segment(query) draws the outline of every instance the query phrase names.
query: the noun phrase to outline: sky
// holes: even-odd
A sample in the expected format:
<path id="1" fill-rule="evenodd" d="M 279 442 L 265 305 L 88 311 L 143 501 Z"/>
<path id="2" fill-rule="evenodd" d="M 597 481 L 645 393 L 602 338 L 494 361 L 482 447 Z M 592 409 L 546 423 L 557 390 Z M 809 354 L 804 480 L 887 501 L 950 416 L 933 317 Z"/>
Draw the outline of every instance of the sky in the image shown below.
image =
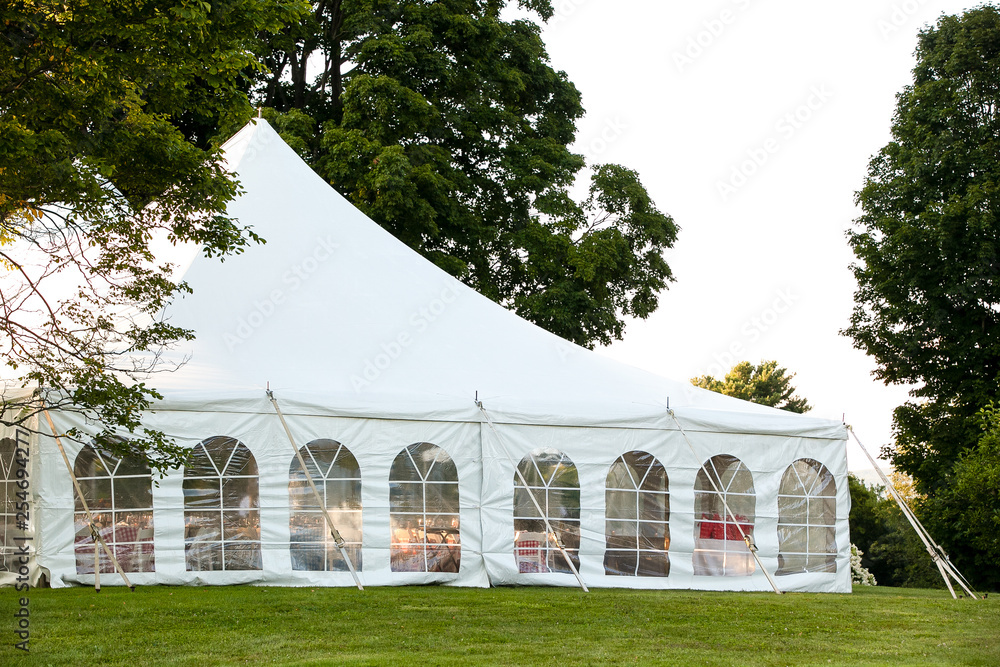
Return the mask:
<path id="1" fill-rule="evenodd" d="M 713 0 L 706 2 L 667 2 L 660 0 L 553 0 L 556 14 L 542 30 L 553 67 L 566 73 L 581 92 L 587 114 L 580 122 L 576 149 L 592 163 L 617 163 L 637 171 L 660 210 L 670 214 L 681 227 L 678 243 L 665 255 L 677 280 L 661 296 L 659 309 L 645 321 L 629 321 L 623 340 L 601 350 L 607 356 L 677 380 L 708 373 L 720 378 L 735 362 L 774 359 L 795 374 L 794 384 L 813 406 L 811 415 L 845 420 L 873 455 L 892 440 L 892 410 L 907 399 L 907 387 L 887 387 L 871 375 L 876 364 L 838 332 L 848 325 L 856 285 L 849 268 L 854 258 L 844 236 L 859 213 L 853 197 L 863 184 L 869 161 L 889 140 L 897 93 L 911 82 L 917 33 L 944 14 L 957 14 L 982 3 L 938 0 L 842 0 L 836 4 L 795 0 Z M 859 471 L 872 468 L 859 447 L 848 444 L 849 468 Z"/>

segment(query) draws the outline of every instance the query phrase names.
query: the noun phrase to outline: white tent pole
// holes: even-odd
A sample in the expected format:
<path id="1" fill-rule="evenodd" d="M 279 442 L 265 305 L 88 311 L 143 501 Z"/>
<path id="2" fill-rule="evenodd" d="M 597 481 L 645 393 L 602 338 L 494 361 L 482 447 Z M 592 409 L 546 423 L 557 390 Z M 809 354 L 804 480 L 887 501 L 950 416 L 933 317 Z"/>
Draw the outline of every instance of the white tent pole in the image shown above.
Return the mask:
<path id="1" fill-rule="evenodd" d="M 749 551 L 765 576 L 776 594 L 782 594 L 771 574 L 763 564 L 757 553 L 757 548 L 751 536 L 747 535 L 729 507 L 724 494 L 717 484 L 714 478 L 696 452 L 691 442 L 672 409 L 668 407 L 667 412 L 673 419 L 696 461 L 701 462 L 700 467 L 706 474 L 713 488 L 721 500 L 727 515 L 732 519 Z"/>
<path id="2" fill-rule="evenodd" d="M 935 563 L 953 599 L 957 599 L 957 596 L 955 592 L 954 588 L 943 564 L 940 559 L 935 559 Z"/>
<path id="3" fill-rule="evenodd" d="M 935 543 L 924 527 L 897 491 L 895 487 L 876 461 L 854 432 L 852 427 L 848 426 L 851 435 L 862 450 L 880 477 L 905 516 L 923 543 L 930 556 L 938 567 L 947 586 L 953 597 L 958 599 L 948 577 L 949 573 L 971 598 L 978 599 L 957 569 L 952 565 L 941 547 Z"/>
<path id="4" fill-rule="evenodd" d="M 932 539 L 931 542 L 939 552 L 943 561 L 942 567 L 944 567 L 956 577 L 963 589 L 972 594 L 970 591 L 972 587 L 970 583 L 957 569 L 951 561 L 949 556 Z"/>
<path id="5" fill-rule="evenodd" d="M 84 508 L 92 535 L 94 539 L 95 553 L 94 561 L 95 579 L 95 592 L 100 592 L 100 576 L 98 543 L 99 543 L 128 587 L 134 592 L 135 586 L 131 584 L 128 578 L 96 527 L 93 515 L 87 503 L 83 493 L 50 415 L 48 410 L 43 405 L 43 410 L 53 436 L 69 473 L 77 494 Z"/>
<path id="6" fill-rule="evenodd" d="M 338 548 L 346 562 L 359 590 L 364 590 L 352 561 L 345 548 L 345 541 L 337 529 L 322 497 L 317 488 L 298 447 L 295 442 L 289 427 L 272 392 L 267 390 L 267 394 L 276 412 L 308 482 L 322 511 L 331 534 Z"/>
<path id="7" fill-rule="evenodd" d="M 897 503 L 903 514 L 919 537 L 937 567 L 953 598 L 957 599 L 946 569 L 941 561 L 940 555 L 936 553 L 935 546 L 939 549 L 905 502 L 898 493 L 890 479 L 886 476 L 872 456 L 849 427 L 851 434 L 879 475 L 889 493 Z M 968 590 L 969 594 L 975 596 Z"/>
<path id="8" fill-rule="evenodd" d="M 976 597 L 957 576 L 957 570 L 953 570 L 950 561 L 946 567 L 942 557 L 943 551 L 934 541 L 907 504 L 899 494 L 891 480 L 887 477 L 878 464 L 850 427 L 848 427 L 855 440 L 879 475 L 889 493 L 897 503 L 903 514 L 919 537 L 941 573 L 946 585 L 954 598 L 957 598 L 947 573 L 954 577 L 972 597 Z"/>
<path id="9" fill-rule="evenodd" d="M 483 414 L 489 427 L 496 437 L 501 447 L 527 492 L 539 515 L 543 520 L 548 534 L 552 536 L 557 547 L 576 578 L 582 590 L 589 593 L 588 589 L 557 534 L 552 527 L 546 512 L 544 512 L 518 466 L 514 461 L 502 438 L 481 401 L 476 400 L 476 404 Z"/>
<path id="10" fill-rule="evenodd" d="M 933 550 L 931 555 L 943 577 L 947 587 L 953 597 L 957 599 L 949 575 L 971 596 L 975 599 L 975 595 L 971 590 L 971 585 L 952 564 L 948 556 L 941 547 L 937 544 L 909 506 L 904 502 L 901 508 L 906 517 L 924 543 L 926 548 L 928 543 Z M 892 481 L 882 477 L 887 487 L 892 487 Z M 900 495 L 897 503 L 902 499 Z M 934 558 L 935 552 L 938 557 Z"/>

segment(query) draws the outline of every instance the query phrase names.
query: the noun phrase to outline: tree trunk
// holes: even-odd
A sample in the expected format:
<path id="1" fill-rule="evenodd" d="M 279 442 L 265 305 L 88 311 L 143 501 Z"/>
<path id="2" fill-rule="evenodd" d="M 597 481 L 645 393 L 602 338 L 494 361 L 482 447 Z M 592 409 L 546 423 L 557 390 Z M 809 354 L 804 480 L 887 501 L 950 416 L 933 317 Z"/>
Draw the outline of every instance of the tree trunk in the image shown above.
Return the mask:
<path id="1" fill-rule="evenodd" d="M 331 7 L 331 20 L 329 32 L 330 46 L 328 61 L 333 119 L 339 125 L 342 121 L 342 104 L 343 82 L 342 67 L 344 62 L 342 40 L 343 13 L 341 0 L 334 0 Z"/>

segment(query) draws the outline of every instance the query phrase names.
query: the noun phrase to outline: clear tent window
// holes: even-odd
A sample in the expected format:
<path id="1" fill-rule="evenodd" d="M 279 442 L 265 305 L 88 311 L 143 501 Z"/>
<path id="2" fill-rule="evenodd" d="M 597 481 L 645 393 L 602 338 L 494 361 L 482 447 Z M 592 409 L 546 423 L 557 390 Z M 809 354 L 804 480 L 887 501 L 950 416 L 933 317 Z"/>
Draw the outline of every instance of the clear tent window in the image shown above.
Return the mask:
<path id="1" fill-rule="evenodd" d="M 191 453 L 184 471 L 184 508 L 186 568 L 190 571 L 235 570 L 261 570 L 261 554 L 258 468 L 254 456 L 244 444 L 231 437 L 216 436 L 207 439 L 197 445 Z"/>
<path id="2" fill-rule="evenodd" d="M 21 429 L 14 429 L 12 436 L 0 439 L 0 488 L 2 503 L 0 510 L 0 572 L 18 572 L 18 542 L 14 539 L 23 533 L 18 527 L 18 503 L 27 499 L 30 482 L 18 478 L 18 448 L 21 447 L 22 452 L 28 449 L 28 432 Z M 21 461 L 27 463 L 26 458 Z"/>
<path id="3" fill-rule="evenodd" d="M 837 551 L 836 534 L 836 484 L 833 476 L 825 466 L 812 459 L 799 459 L 789 466 L 783 475 L 778 497 L 779 518 L 778 525 L 779 551 L 777 574 L 782 575 L 804 572 L 835 572 Z"/>
<path id="4" fill-rule="evenodd" d="M 95 528 L 114 555 L 124 572 L 155 572 L 154 536 L 151 470 L 147 463 L 136 457 L 118 458 L 108 452 L 86 444 L 77 456 L 74 465 L 74 474 L 94 519 Z M 79 496 L 74 495 L 75 501 L 74 517 L 76 570 L 80 574 L 93 574 L 95 548 L 98 553 L 100 573 L 114 572 L 114 565 L 92 535 L 84 505 Z"/>
<path id="5" fill-rule="evenodd" d="M 300 448 L 300 453 L 320 496 L 322 507 L 310 486 L 297 456 L 292 457 L 289 470 L 289 551 L 293 570 L 348 571 L 348 566 L 333 539 L 324 515 L 324 507 L 345 543 L 344 547 L 356 570 L 362 570 L 362 485 L 361 470 L 356 458 L 347 447 L 334 440 L 317 439 Z"/>
<path id="6" fill-rule="evenodd" d="M 457 467 L 445 450 L 432 443 L 423 442 L 409 445 L 394 458 L 389 477 L 390 509 L 390 567 L 393 572 L 427 572 L 458 573 L 461 561 L 460 490 Z"/>
<path id="7" fill-rule="evenodd" d="M 559 547 L 560 543 L 575 568 L 579 569 L 580 525 L 580 487 L 578 471 L 572 460 L 564 453 L 552 448 L 540 448 L 531 452 L 521 460 L 514 478 L 514 494 L 513 501 L 515 538 L 514 553 L 519 573 L 561 572 L 569 573 L 573 571 Z"/>
<path id="8" fill-rule="evenodd" d="M 748 576 L 757 568 L 742 535 L 752 536 L 755 522 L 756 498 L 752 473 L 741 460 L 732 455 L 715 455 L 703 464 L 696 477 L 695 490 L 695 548 L 693 556 L 693 571 L 695 575 L 712 576 Z"/>
<path id="9" fill-rule="evenodd" d="M 666 577 L 669 573 L 669 503 L 668 478 L 665 468 L 653 455 L 642 451 L 632 451 L 624 454 L 613 463 L 608 472 L 605 488 L 606 546 L 604 564 L 605 574 L 623 576 L 649 576 Z"/>

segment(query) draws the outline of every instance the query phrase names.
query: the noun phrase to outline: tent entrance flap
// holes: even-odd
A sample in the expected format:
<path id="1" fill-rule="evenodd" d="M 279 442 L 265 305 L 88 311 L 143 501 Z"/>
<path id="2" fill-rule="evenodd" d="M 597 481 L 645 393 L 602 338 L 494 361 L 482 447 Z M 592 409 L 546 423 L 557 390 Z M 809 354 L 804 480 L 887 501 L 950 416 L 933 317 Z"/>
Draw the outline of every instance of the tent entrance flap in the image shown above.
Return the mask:
<path id="1" fill-rule="evenodd" d="M 345 561 L 358 589 L 363 591 L 364 589 L 353 563 L 345 547 L 345 542 L 333 521 L 328 508 L 317 488 L 299 448 L 295 442 L 289 427 L 272 392 L 267 390 L 267 395 L 277 414 L 289 441 L 294 451 L 300 466 L 321 510 L 336 545 Z"/>

